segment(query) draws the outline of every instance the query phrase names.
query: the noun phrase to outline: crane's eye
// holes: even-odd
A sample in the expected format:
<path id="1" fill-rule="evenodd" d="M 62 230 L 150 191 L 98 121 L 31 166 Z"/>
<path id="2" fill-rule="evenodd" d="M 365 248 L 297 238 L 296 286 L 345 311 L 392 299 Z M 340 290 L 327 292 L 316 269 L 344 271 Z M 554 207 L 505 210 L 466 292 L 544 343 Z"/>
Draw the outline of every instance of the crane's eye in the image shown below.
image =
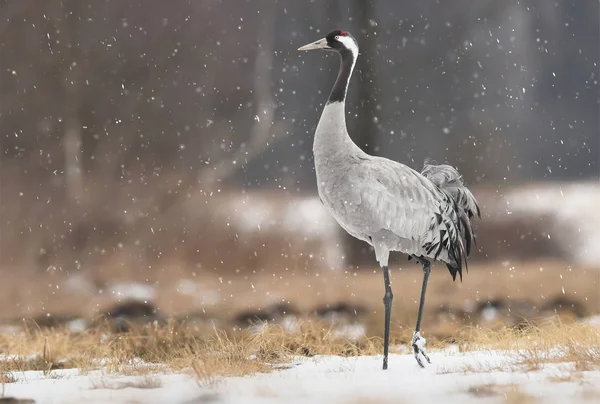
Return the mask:
<path id="1" fill-rule="evenodd" d="M 335 37 L 335 40 L 339 40 L 340 38 L 339 34 L 338 36 L 337 34 Z"/>

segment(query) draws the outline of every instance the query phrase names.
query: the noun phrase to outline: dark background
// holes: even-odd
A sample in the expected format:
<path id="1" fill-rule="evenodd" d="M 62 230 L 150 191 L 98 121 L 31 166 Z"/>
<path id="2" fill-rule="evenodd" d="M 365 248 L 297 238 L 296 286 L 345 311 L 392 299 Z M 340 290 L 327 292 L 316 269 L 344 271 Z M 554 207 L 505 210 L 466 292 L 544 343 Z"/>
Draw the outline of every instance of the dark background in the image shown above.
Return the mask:
<path id="1" fill-rule="evenodd" d="M 599 2 L 594 0 L 313 1 L 15 0 L 0 2 L 0 267 L 7 286 L 11 276 L 87 272 L 98 281 L 112 277 L 151 279 L 153 270 L 168 272 L 166 263 L 176 262 L 182 273 L 209 271 L 275 271 L 294 267 L 309 271 L 318 266 L 310 249 L 323 247 L 319 240 L 309 245 L 311 235 L 276 233 L 286 225 L 273 216 L 274 230 L 264 236 L 264 220 L 316 193 L 311 149 L 314 130 L 338 68 L 338 58 L 324 53 L 301 53 L 295 49 L 338 28 L 353 32 L 362 52 L 349 90 L 348 123 L 350 134 L 363 149 L 420 168 L 425 157 L 456 165 L 484 207 L 484 223 L 504 223 L 504 227 L 480 228 L 479 258 L 489 258 L 497 246 L 495 260 L 520 249 L 538 257 L 564 257 L 548 235 L 562 232 L 569 218 L 557 223 L 549 221 L 548 213 L 531 215 L 518 225 L 497 214 L 492 205 L 506 189 L 544 185 L 558 190 L 558 184 L 598 183 L 600 156 L 598 72 L 599 52 Z M 374 263 L 371 251 L 342 235 L 346 265 Z M 240 233 L 234 214 L 264 212 L 262 237 Z M 227 204 L 241 200 L 239 209 Z M 535 245 L 522 242 L 524 235 Z M 600 219 L 586 218 L 588 224 Z"/>
<path id="2" fill-rule="evenodd" d="M 314 186 L 311 157 L 312 132 L 338 66 L 335 58 L 297 52 L 296 47 L 339 27 L 352 31 L 361 45 L 361 55 L 350 91 L 348 127 L 361 147 L 419 166 L 425 156 L 456 163 L 470 183 L 598 177 L 599 130 L 598 113 L 598 2 L 594 1 L 353 1 L 239 1 L 234 3 L 218 1 L 2 1 L 0 27 L 2 160 L 4 170 L 31 182 L 53 181 L 76 194 L 79 180 L 87 187 L 101 188 L 108 181 L 138 181 L 141 174 L 177 171 L 182 179 L 232 163 L 232 156 L 251 154 L 252 160 L 238 159 L 235 170 L 228 168 L 216 179 L 238 187 L 290 187 L 311 190 Z M 75 171 L 69 175 L 70 154 L 76 154 Z M 252 135 L 266 137 L 264 142 L 252 142 Z M 254 125 L 269 135 L 253 133 Z"/>

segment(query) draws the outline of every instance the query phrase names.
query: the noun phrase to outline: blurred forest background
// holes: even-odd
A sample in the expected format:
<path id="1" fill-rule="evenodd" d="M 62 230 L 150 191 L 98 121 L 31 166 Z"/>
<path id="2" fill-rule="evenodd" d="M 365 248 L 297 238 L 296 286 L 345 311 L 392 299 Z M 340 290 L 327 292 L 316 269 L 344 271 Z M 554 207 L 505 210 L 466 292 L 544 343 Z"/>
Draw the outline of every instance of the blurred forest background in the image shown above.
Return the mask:
<path id="1" fill-rule="evenodd" d="M 479 249 L 473 258 L 487 269 L 512 269 L 515 261 L 551 260 L 557 268 L 600 267 L 600 206 L 599 31 L 599 3 L 595 0 L 429 0 L 231 1 L 95 0 L 1 0 L 0 5 L 0 281 L 4 316 L 56 312 L 84 302 L 98 309 L 106 296 L 122 298 L 114 282 L 137 282 L 151 289 L 150 297 L 171 287 L 189 300 L 176 305 L 174 297 L 162 298 L 161 309 L 184 310 L 223 301 L 213 293 L 223 285 L 261 274 L 287 282 L 295 276 L 309 277 L 323 269 L 349 272 L 376 267 L 371 251 L 347 237 L 321 208 L 316 193 L 311 147 L 314 129 L 339 65 L 336 56 L 296 52 L 297 48 L 338 28 L 352 31 L 362 50 L 349 92 L 348 125 L 353 138 L 365 151 L 389 157 L 419 169 L 425 157 L 457 166 L 482 204 L 485 219 L 478 224 Z M 274 291 L 282 285 L 265 284 L 266 302 L 280 299 Z M 582 281 L 599 290 L 598 272 L 591 271 Z M 408 266 L 401 256 L 397 265 Z"/>

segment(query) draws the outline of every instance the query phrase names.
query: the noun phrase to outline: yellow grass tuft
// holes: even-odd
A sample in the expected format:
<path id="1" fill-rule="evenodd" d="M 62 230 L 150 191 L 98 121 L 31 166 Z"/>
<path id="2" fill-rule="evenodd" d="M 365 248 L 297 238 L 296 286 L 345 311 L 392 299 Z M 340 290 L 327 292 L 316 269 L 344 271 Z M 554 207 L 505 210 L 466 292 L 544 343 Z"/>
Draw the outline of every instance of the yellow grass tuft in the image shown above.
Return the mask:
<path id="1" fill-rule="evenodd" d="M 333 355 L 350 356 L 380 354 L 382 347 L 381 341 L 377 338 L 372 339 L 366 338 L 357 342 L 335 336 L 330 325 L 325 326 L 323 322 L 315 321 L 298 322 L 298 330 L 294 332 L 285 331 L 281 326 L 263 325 L 259 332 L 245 330 L 231 336 L 224 332 L 215 332 L 213 336 L 204 342 L 203 348 L 199 353 L 197 359 L 193 361 L 192 367 L 201 385 L 215 385 L 218 381 L 217 376 L 240 376 L 258 372 L 268 372 L 274 369 L 285 368 L 292 360 L 294 356 Z"/>
<path id="2" fill-rule="evenodd" d="M 372 355 L 381 353 L 382 346 L 380 338 L 364 338 L 358 341 L 336 336 L 331 325 L 322 321 L 299 321 L 295 332 L 285 331 L 282 327 L 273 325 L 259 325 L 240 331 L 231 331 L 199 329 L 180 322 L 173 321 L 163 325 L 132 326 L 129 332 L 121 334 L 112 334 L 108 328 L 100 327 L 76 334 L 63 329 L 38 329 L 26 331 L 18 335 L 0 335 L 0 355 L 7 357 L 0 361 L 0 374 L 4 375 L 31 370 L 42 371 L 47 377 L 53 369 L 76 368 L 83 373 L 100 368 L 109 373 L 117 373 L 129 375 L 145 375 L 162 371 L 190 369 L 200 377 L 242 375 L 258 372 L 266 372 L 290 362 L 294 355 L 309 356 L 323 354 L 346 355 Z"/>
<path id="3" fill-rule="evenodd" d="M 377 337 L 354 340 L 341 337 L 330 324 L 319 320 L 306 319 L 297 322 L 291 331 L 275 325 L 258 324 L 245 330 L 230 331 L 198 328 L 185 323 L 172 321 L 161 325 L 132 326 L 128 333 L 114 334 L 106 327 L 100 326 L 84 332 L 75 333 L 62 329 L 39 329 L 26 331 L 18 335 L 0 335 L 0 355 L 5 356 L 0 362 L 0 382 L 9 383 L 14 381 L 14 373 L 30 370 L 42 371 L 50 379 L 55 369 L 76 368 L 82 373 L 100 369 L 104 372 L 148 377 L 155 373 L 173 371 L 188 371 L 196 375 L 200 384 L 209 386 L 217 384 L 222 376 L 240 376 L 288 367 L 296 356 L 333 355 L 347 356 L 364 355 L 381 355 L 383 342 Z M 547 363 L 567 362 L 574 373 L 600 367 L 600 339 L 599 330 L 584 324 L 549 321 L 543 324 L 499 329 L 494 331 L 474 327 L 461 329 L 451 341 L 434 341 L 434 348 L 457 343 L 461 351 L 486 350 L 509 350 L 511 359 L 506 365 L 466 366 L 455 369 L 441 369 L 439 373 L 515 370 L 527 371 L 540 369 Z M 405 333 L 396 333 L 395 341 L 405 340 Z"/>
<path id="4" fill-rule="evenodd" d="M 594 369 L 600 367 L 600 330 L 583 323 L 573 323 L 565 324 L 556 319 L 552 319 L 537 325 L 529 325 L 517 328 L 504 328 L 496 331 L 486 330 L 479 328 L 467 328 L 461 334 L 459 341 L 459 346 L 462 351 L 483 350 L 503 350 L 516 352 L 516 364 L 524 366 L 528 370 L 540 370 L 545 363 L 557 363 L 566 362 L 573 363 L 575 370 L 579 371 Z"/>

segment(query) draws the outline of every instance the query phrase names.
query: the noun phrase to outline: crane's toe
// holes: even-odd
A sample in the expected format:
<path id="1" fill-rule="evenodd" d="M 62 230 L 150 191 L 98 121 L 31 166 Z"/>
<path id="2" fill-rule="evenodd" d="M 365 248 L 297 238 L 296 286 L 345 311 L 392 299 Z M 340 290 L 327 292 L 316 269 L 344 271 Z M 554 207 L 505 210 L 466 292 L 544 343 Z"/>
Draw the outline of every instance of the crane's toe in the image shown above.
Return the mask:
<path id="1" fill-rule="evenodd" d="M 424 363 L 421 357 L 425 358 L 428 363 L 431 363 L 430 359 L 427 354 L 425 348 L 426 343 L 426 339 L 420 336 L 420 332 L 415 332 L 413 336 L 412 345 L 414 355 L 416 360 L 420 367 L 424 367 Z"/>

